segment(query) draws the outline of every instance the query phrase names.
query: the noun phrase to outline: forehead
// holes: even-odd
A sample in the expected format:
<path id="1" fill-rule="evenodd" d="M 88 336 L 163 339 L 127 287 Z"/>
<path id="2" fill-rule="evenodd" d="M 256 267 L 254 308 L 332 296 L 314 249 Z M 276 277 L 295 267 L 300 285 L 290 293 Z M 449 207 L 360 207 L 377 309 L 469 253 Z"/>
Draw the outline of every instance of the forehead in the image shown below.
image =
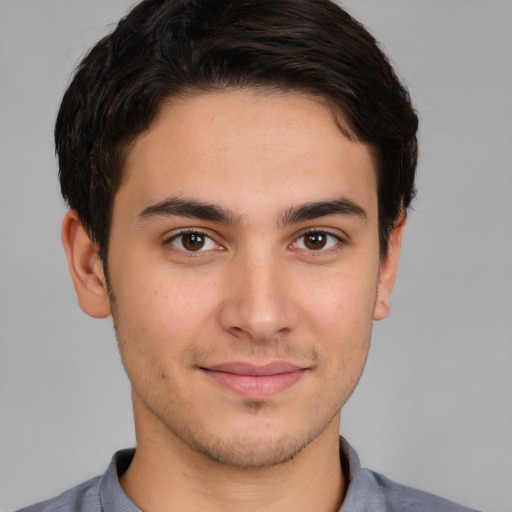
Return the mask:
<path id="1" fill-rule="evenodd" d="M 330 196 L 349 196 L 356 201 L 367 203 L 367 208 L 376 208 L 377 183 L 373 158 L 367 145 L 349 139 L 340 128 L 339 119 L 325 102 L 297 93 L 259 93 L 244 91 L 230 91 L 194 95 L 171 100 L 164 105 L 151 128 L 137 137 L 129 149 L 125 163 L 123 180 L 114 204 L 121 202 L 118 197 L 130 196 L 124 207 L 139 211 L 171 195 L 211 202 L 221 202 L 234 211 L 283 208 L 286 204 L 322 200 Z"/>

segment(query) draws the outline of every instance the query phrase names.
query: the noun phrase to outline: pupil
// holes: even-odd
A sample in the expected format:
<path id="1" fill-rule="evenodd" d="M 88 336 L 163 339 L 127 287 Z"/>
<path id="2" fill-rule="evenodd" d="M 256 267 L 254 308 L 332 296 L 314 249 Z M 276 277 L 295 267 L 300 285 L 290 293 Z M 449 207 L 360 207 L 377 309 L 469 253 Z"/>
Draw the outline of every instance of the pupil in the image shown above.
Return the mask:
<path id="1" fill-rule="evenodd" d="M 326 238 L 325 234 L 321 233 L 312 233 L 307 235 L 306 240 L 306 246 L 311 249 L 317 250 L 322 248 L 325 246 L 326 242 Z"/>
<path id="2" fill-rule="evenodd" d="M 192 233 L 184 236 L 183 243 L 185 248 L 192 251 L 200 249 L 204 246 L 205 241 L 205 237 L 201 234 L 197 233 Z"/>

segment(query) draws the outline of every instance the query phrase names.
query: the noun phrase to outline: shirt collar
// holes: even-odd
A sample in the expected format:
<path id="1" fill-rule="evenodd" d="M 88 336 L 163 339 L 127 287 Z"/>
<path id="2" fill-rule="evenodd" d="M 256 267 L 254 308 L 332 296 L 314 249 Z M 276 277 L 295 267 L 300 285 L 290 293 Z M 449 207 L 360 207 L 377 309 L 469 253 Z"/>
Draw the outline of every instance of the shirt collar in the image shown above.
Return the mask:
<path id="1" fill-rule="evenodd" d="M 349 483 L 344 501 L 338 512 L 362 512 L 366 511 L 379 512 L 385 512 L 386 506 L 381 491 L 377 482 L 370 471 L 361 468 L 360 460 L 356 452 L 343 437 L 340 436 L 340 458 L 343 467 L 343 457 L 348 464 L 349 476 L 348 474 Z"/>
<path id="2" fill-rule="evenodd" d="M 139 508 L 132 502 L 124 492 L 119 482 L 119 476 L 123 474 L 130 464 L 135 453 L 135 449 L 128 449 L 119 451 L 114 455 L 106 472 L 101 479 L 99 487 L 99 494 L 102 511 L 115 512 L 141 512 Z"/>

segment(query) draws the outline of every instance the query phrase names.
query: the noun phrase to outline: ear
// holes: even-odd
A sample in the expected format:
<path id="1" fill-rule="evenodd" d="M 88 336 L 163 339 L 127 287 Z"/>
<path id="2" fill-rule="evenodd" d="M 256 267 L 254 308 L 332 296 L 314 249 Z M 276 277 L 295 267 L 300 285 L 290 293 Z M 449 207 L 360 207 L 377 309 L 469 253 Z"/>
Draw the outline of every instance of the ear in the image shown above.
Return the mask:
<path id="1" fill-rule="evenodd" d="M 81 309 L 91 317 L 102 318 L 109 316 L 111 312 L 103 266 L 99 256 L 97 246 L 92 242 L 74 210 L 70 210 L 64 215 L 61 234 L 62 242 L 66 253 L 69 269 Z"/>
<path id="2" fill-rule="evenodd" d="M 386 253 L 382 259 L 380 267 L 376 303 L 373 316 L 374 320 L 381 320 L 387 317 L 390 311 L 390 298 L 398 270 L 403 234 L 405 228 L 406 220 L 405 213 L 402 213 L 396 222 L 390 233 L 388 241 Z"/>

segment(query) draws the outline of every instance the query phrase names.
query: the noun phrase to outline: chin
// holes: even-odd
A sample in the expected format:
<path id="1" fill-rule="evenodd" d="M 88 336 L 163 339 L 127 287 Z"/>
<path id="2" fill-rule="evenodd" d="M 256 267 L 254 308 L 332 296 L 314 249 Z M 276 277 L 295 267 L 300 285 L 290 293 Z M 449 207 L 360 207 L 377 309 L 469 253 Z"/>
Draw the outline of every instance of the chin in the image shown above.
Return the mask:
<path id="1" fill-rule="evenodd" d="M 236 423 L 226 426 L 222 432 L 214 432 L 210 430 L 209 435 L 203 435 L 197 436 L 197 431 L 193 433 L 189 431 L 188 444 L 196 451 L 201 453 L 211 461 L 235 468 L 258 469 L 271 467 L 285 464 L 291 461 L 312 442 L 325 432 L 328 426 L 333 422 L 334 418 L 330 418 L 322 424 L 310 425 L 304 429 L 304 422 L 288 423 L 281 425 L 273 423 L 255 422 L 250 428 L 239 425 L 237 430 Z M 302 428 L 298 427 L 302 424 Z"/>
<path id="2" fill-rule="evenodd" d="M 228 439 L 209 440 L 196 447 L 211 461 L 236 468 L 253 469 L 260 469 L 285 464 L 290 461 L 308 445 L 314 439 L 292 439 L 288 436 L 271 440 L 264 437 L 248 433 L 243 435 L 232 436 Z"/>

